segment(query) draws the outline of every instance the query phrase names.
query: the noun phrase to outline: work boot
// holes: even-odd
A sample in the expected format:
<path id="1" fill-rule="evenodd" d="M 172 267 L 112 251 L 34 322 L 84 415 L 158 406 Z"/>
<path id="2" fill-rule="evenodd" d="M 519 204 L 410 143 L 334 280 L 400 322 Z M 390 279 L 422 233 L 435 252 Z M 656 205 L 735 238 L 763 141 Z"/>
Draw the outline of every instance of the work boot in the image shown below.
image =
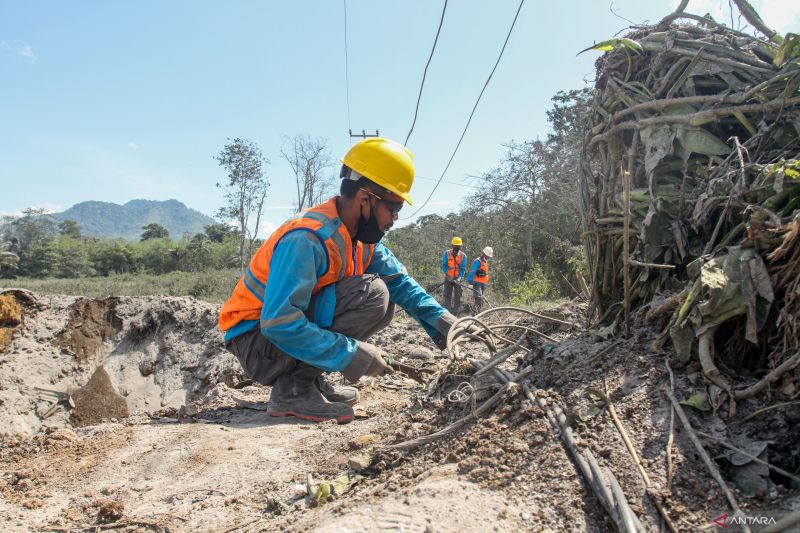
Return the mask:
<path id="1" fill-rule="evenodd" d="M 355 387 L 347 386 L 334 387 L 322 373 L 317 379 L 316 383 L 317 387 L 325 398 L 330 402 L 339 402 L 352 406 L 356 404 L 360 398 L 359 392 Z"/>
<path id="2" fill-rule="evenodd" d="M 267 408 L 268 415 L 277 417 L 292 416 L 305 420 L 320 422 L 328 420 L 335 420 L 340 423 L 345 423 L 353 420 L 354 414 L 352 407 L 344 403 L 338 402 L 328 402 L 316 384 L 318 378 L 322 371 L 309 365 L 301 364 L 292 372 L 279 376 L 273 385 Z"/>

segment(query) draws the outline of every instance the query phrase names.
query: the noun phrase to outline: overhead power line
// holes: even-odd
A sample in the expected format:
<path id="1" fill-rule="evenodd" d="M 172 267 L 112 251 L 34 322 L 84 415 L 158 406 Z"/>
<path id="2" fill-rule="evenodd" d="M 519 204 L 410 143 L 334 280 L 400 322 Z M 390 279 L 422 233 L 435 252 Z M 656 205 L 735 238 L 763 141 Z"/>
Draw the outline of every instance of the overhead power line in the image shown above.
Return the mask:
<path id="1" fill-rule="evenodd" d="M 347 28 L 347 9 L 346 0 L 343 0 L 344 18 L 344 39 L 345 61 L 346 85 L 346 100 L 347 106 L 348 128 L 350 130 L 352 130 L 351 123 L 350 111 L 349 90 L 349 76 L 348 53 Z"/>
<path id="2" fill-rule="evenodd" d="M 414 117 L 409 131 L 404 143 L 407 146 L 410 137 L 413 131 L 416 122 L 423 89 L 428 69 L 436 47 L 442 26 L 447 6 L 447 0 L 445 0 L 439 24 L 431 51 L 425 67 L 416 105 Z"/>
<path id="3" fill-rule="evenodd" d="M 411 218 L 421 211 L 428 203 L 438 187 L 452 162 L 461 144 L 483 94 L 491 79 L 501 59 L 525 0 L 521 0 L 496 62 L 487 79 L 475 103 L 471 113 L 454 150 L 447 164 L 432 191 L 423 204 L 409 216 L 402 219 L 405 220 Z"/>

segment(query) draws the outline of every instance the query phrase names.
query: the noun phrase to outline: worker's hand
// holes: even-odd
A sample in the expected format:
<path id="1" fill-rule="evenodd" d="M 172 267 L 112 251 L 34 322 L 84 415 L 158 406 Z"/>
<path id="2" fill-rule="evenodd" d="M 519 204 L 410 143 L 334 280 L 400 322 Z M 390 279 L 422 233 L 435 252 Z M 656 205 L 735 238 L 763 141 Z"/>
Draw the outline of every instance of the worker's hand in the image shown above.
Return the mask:
<path id="1" fill-rule="evenodd" d="M 438 320 L 434 328 L 442 335 L 446 337 L 450 329 L 457 319 L 453 314 L 449 312 L 445 312 Z"/>
<path id="2" fill-rule="evenodd" d="M 438 320 L 435 326 L 438 334 L 432 339 L 439 349 L 444 350 L 447 348 L 447 336 L 452 326 L 457 320 L 455 316 L 449 312 L 445 312 Z"/>
<path id="3" fill-rule="evenodd" d="M 446 341 L 449 331 L 458 319 L 448 311 L 440 317 L 435 326 L 438 333 L 438 335 L 433 338 L 434 343 L 442 350 L 446 349 Z M 466 327 L 466 332 L 475 335 L 479 335 L 484 331 L 482 327 L 473 322 L 467 322 L 466 324 L 462 324 Z M 461 329 L 462 325 L 458 328 Z"/>
<path id="4" fill-rule="evenodd" d="M 351 382 L 357 382 L 363 375 L 372 376 L 378 376 L 391 373 L 393 372 L 392 368 L 385 362 L 384 357 L 390 357 L 379 348 L 371 344 L 359 340 L 356 354 L 349 366 L 342 371 L 343 375 Z"/>

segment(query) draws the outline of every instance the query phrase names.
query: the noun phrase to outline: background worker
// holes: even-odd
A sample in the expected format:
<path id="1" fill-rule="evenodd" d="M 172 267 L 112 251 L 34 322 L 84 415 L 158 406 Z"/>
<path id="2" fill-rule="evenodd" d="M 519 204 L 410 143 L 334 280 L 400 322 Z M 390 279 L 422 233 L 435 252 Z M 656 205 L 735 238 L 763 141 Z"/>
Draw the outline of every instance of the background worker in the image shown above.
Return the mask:
<path id="1" fill-rule="evenodd" d="M 472 286 L 476 309 L 476 313 L 481 311 L 484 300 L 483 294 L 489 283 L 489 261 L 493 256 L 493 248 L 488 246 L 482 250 L 482 255 L 475 260 L 472 265 L 467 280 Z"/>
<path id="2" fill-rule="evenodd" d="M 409 193 L 415 173 L 411 152 L 397 142 L 378 137 L 356 142 L 342 160 L 340 195 L 299 214 L 279 227 L 260 247 L 220 313 L 219 322 L 228 349 L 237 357 L 248 377 L 272 389 L 266 411 L 272 416 L 293 416 L 307 420 L 348 422 L 354 418 L 352 406 L 358 399 L 358 391 L 352 387 L 334 388 L 322 378 L 324 372 L 340 372 L 353 383 L 363 375 L 376 376 L 391 372 L 383 351 L 365 340 L 390 324 L 396 303 L 405 309 L 440 346 L 456 319 L 425 292 L 380 240 L 397 219 L 404 202 L 412 203 Z"/>
<path id="3" fill-rule="evenodd" d="M 442 256 L 442 271 L 445 275 L 444 290 L 444 294 L 445 306 L 452 314 L 457 316 L 461 306 L 462 290 L 460 283 L 464 278 L 466 271 L 467 256 L 461 251 L 462 241 L 461 237 L 454 237 L 451 242 L 452 248 L 449 250 L 445 250 Z"/>

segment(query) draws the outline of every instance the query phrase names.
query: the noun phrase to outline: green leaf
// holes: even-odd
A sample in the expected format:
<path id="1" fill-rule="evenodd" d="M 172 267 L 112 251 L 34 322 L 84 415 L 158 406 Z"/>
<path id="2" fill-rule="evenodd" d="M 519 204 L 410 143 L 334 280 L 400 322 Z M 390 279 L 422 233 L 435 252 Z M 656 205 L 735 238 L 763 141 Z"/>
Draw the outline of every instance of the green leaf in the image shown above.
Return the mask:
<path id="1" fill-rule="evenodd" d="M 731 147 L 706 130 L 701 128 L 684 128 L 678 128 L 677 138 L 685 150 L 692 153 L 697 153 L 705 155 L 726 155 L 730 153 Z"/>
<path id="2" fill-rule="evenodd" d="M 643 51 L 641 45 L 632 39 L 626 38 L 614 38 L 598 43 L 581 51 L 576 55 L 579 55 L 589 50 L 595 50 L 605 52 L 612 51 L 618 47 L 622 47 L 629 50 L 636 52 L 637 54 Z"/>
<path id="3" fill-rule="evenodd" d="M 712 410 L 711 406 L 705 393 L 696 393 L 687 399 L 680 402 L 680 404 L 691 407 L 704 412 L 708 412 Z"/>

